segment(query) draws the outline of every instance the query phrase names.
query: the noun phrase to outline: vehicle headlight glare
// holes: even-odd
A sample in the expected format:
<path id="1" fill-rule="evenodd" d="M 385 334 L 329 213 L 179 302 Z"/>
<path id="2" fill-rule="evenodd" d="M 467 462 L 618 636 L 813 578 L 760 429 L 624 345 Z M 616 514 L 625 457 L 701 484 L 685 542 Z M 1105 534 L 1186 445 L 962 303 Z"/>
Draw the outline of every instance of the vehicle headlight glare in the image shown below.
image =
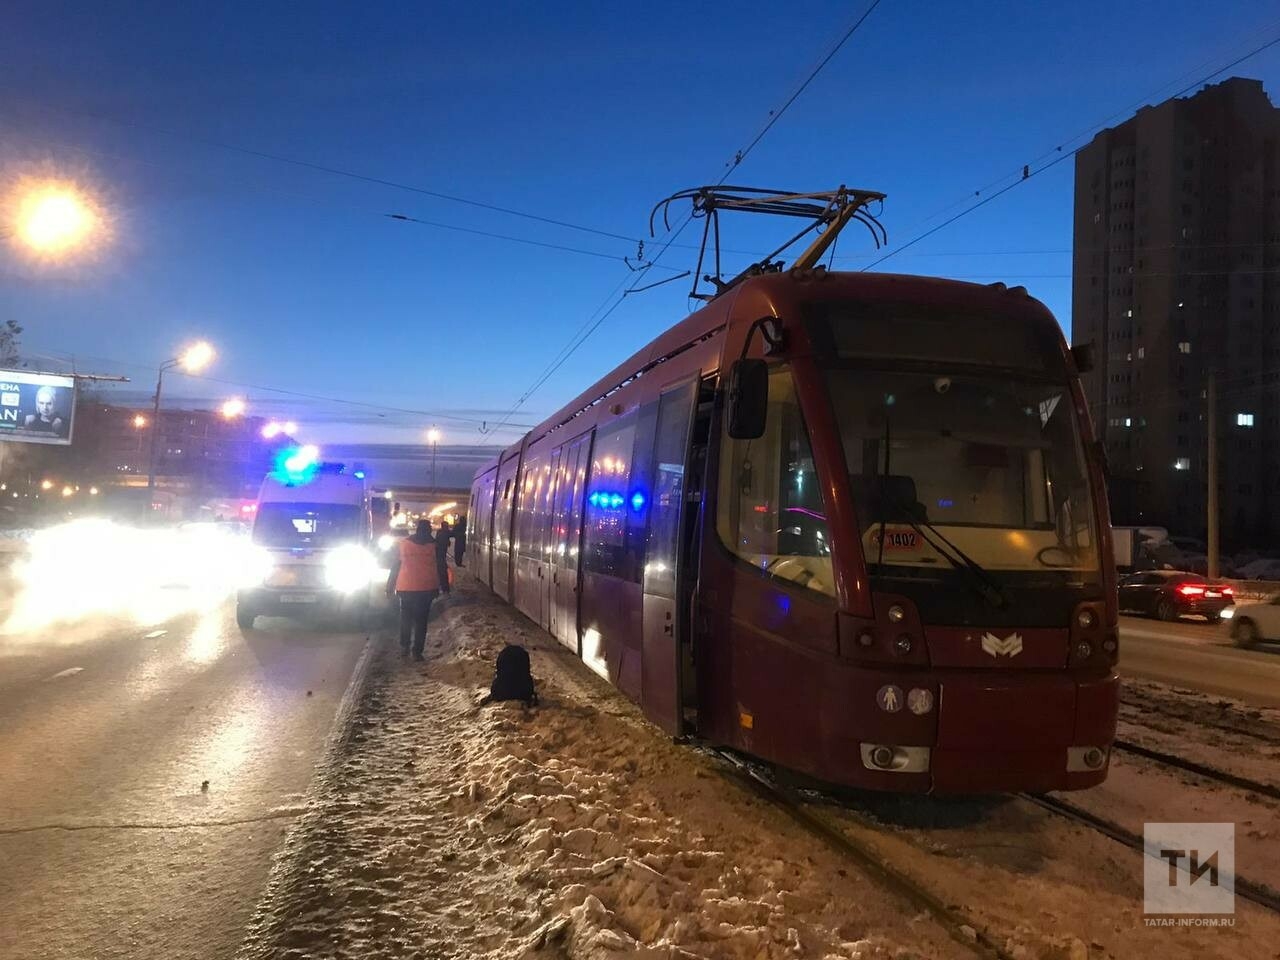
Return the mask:
<path id="1" fill-rule="evenodd" d="M 245 552 L 240 570 L 239 584 L 244 587 L 252 587 L 261 585 L 271 574 L 275 566 L 275 561 L 270 551 L 260 546 L 251 546 Z"/>
<path id="2" fill-rule="evenodd" d="M 330 587 L 345 593 L 353 592 L 366 586 L 376 578 L 378 568 L 375 560 L 368 550 L 358 545 L 346 545 L 335 549 L 328 554 L 325 560 L 325 573 L 326 581 Z"/>

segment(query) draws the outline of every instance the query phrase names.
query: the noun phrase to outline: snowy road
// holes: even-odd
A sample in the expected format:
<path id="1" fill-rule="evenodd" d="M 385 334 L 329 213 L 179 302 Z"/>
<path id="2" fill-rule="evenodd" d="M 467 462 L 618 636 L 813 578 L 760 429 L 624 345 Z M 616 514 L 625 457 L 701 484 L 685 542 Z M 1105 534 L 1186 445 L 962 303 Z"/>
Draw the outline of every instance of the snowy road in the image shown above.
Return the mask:
<path id="1" fill-rule="evenodd" d="M 1187 621 L 1170 623 L 1132 617 L 1122 617 L 1120 622 L 1121 650 L 1119 669 L 1121 675 L 1161 681 L 1208 693 L 1232 697 L 1259 706 L 1280 706 L 1280 644 L 1262 644 L 1251 650 L 1235 648 L 1223 626 Z"/>
<path id="2" fill-rule="evenodd" d="M 228 604 L 146 627 L 111 618 L 34 635 L 0 636 L 0 937 L 0 958 L 216 958 L 234 955 L 284 832 L 299 813 L 316 762 L 326 746 L 336 709 L 366 642 L 363 634 L 317 632 L 281 621 L 258 621 L 262 629 L 242 636 Z"/>

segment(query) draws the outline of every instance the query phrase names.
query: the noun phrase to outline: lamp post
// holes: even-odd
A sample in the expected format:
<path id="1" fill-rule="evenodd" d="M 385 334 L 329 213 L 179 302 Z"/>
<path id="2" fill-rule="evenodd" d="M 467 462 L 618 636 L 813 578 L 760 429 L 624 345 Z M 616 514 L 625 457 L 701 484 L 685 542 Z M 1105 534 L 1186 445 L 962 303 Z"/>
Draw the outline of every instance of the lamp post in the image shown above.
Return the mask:
<path id="1" fill-rule="evenodd" d="M 437 487 L 437 478 L 436 471 L 438 442 L 441 438 L 441 433 L 439 429 L 434 426 L 427 431 L 427 437 L 432 449 L 431 472 L 431 485 L 433 489 Z"/>
<path id="2" fill-rule="evenodd" d="M 196 372 L 208 365 L 214 357 L 214 350 L 206 341 L 198 341 L 186 349 L 182 354 L 163 363 L 159 369 L 156 389 L 153 399 L 153 412 L 151 420 L 152 431 L 149 457 L 148 486 L 149 494 L 153 494 L 156 483 L 157 445 L 160 428 L 160 405 L 164 371 L 180 365 L 188 372 Z"/>

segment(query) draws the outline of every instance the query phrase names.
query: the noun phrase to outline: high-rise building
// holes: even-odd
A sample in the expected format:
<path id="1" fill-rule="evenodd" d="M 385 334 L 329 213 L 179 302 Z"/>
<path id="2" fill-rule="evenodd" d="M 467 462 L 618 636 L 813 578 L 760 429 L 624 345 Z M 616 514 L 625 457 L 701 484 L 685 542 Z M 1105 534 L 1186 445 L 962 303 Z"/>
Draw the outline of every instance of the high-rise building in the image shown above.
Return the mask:
<path id="1" fill-rule="evenodd" d="M 1164 525 L 1176 534 L 1203 538 L 1207 523 L 1207 395 L 1211 374 L 1215 383 L 1221 531 L 1225 549 L 1280 543 L 1280 113 L 1257 80 L 1232 78 L 1188 96 L 1141 109 L 1133 118 L 1096 136 L 1075 158 L 1072 342 L 1095 344 L 1096 366 L 1084 379 L 1093 419 L 1108 452 L 1113 523 Z"/>

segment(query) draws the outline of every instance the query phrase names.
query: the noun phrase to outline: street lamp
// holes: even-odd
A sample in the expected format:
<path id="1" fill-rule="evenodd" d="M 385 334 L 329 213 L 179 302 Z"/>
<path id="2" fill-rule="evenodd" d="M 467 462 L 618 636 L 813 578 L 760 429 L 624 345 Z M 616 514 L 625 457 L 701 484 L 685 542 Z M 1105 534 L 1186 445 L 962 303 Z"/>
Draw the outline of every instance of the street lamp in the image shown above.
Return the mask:
<path id="1" fill-rule="evenodd" d="M 431 484 L 434 489 L 437 484 L 436 463 L 437 465 L 437 452 L 438 444 L 441 438 L 441 432 L 438 428 L 434 426 L 427 431 L 427 439 L 430 444 L 432 449 L 431 472 Z"/>
<path id="2" fill-rule="evenodd" d="M 197 372 L 209 364 L 214 357 L 214 349 L 205 341 L 198 341 L 186 349 L 182 354 L 163 363 L 159 369 L 156 389 L 153 399 L 152 429 L 149 462 L 148 487 L 149 492 L 154 492 L 156 477 L 157 440 L 160 430 L 160 405 L 164 371 L 179 366 L 191 373 Z"/>
<path id="3" fill-rule="evenodd" d="M 247 407 L 246 402 L 240 398 L 230 398 L 221 405 L 220 412 L 222 417 L 226 419 L 231 420 L 243 415 L 246 411 Z"/>
<path id="4" fill-rule="evenodd" d="M 140 413 L 135 415 L 132 421 L 133 426 L 137 429 L 143 429 L 147 424 L 147 418 L 142 414 Z"/>
<path id="5" fill-rule="evenodd" d="M 10 234 L 16 246 L 37 257 L 52 260 L 58 259 L 89 246 L 106 232 L 103 214 L 94 198 L 74 182 L 62 180 L 23 178 L 4 202 L 11 225 Z"/>

